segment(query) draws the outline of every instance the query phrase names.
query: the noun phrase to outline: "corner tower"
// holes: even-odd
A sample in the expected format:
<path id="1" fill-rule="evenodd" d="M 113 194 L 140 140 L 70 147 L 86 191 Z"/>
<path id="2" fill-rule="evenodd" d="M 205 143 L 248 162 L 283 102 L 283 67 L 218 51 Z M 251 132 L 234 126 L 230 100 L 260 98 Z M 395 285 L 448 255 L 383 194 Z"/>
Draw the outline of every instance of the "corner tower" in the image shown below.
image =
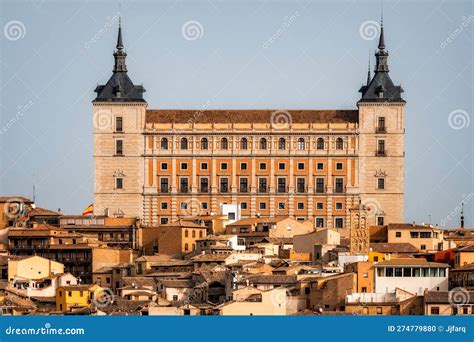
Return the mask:
<path id="1" fill-rule="evenodd" d="M 404 114 L 405 102 L 401 96 L 403 89 L 399 86 L 394 85 L 389 75 L 388 58 L 389 54 L 386 50 L 383 24 L 382 20 L 377 53 L 375 53 L 376 61 L 374 77 L 369 74 L 367 84 L 360 88 L 361 98 L 358 102 L 359 118 L 359 175 L 360 193 L 362 204 L 369 207 L 368 225 L 404 222 L 403 208 L 404 204 Z"/>
<path id="2" fill-rule="evenodd" d="M 126 62 L 127 55 L 124 49 L 122 35 L 121 18 L 119 24 L 116 49 L 113 55 L 115 60 L 112 76 L 105 85 L 98 85 L 95 90 L 97 95 L 93 102 L 94 167 L 94 215 L 127 216 L 141 217 L 143 209 L 143 189 L 144 167 L 142 158 L 144 142 L 143 131 L 145 123 L 145 115 L 147 104 L 143 97 L 145 90 L 142 85 L 135 85 L 128 76 Z"/>

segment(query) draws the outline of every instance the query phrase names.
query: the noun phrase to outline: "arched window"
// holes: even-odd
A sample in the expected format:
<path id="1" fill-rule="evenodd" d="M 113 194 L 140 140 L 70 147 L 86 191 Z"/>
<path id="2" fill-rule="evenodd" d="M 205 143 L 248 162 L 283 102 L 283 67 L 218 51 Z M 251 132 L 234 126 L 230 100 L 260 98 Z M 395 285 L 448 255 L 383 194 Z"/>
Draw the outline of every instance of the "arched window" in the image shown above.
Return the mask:
<path id="1" fill-rule="evenodd" d="M 192 233 L 192 238 L 195 238 L 196 236 L 195 230 L 193 230 Z"/>
<path id="2" fill-rule="evenodd" d="M 188 243 L 185 243 L 184 248 L 185 251 L 188 251 L 189 250 L 189 246 Z"/>
<path id="3" fill-rule="evenodd" d="M 305 148 L 305 142 L 304 138 L 299 138 L 298 140 L 298 144 L 297 146 L 298 150 L 304 150 Z"/>
<path id="4" fill-rule="evenodd" d="M 188 148 L 188 140 L 186 138 L 182 138 L 181 140 L 180 147 L 183 150 L 187 150 Z"/>
<path id="5" fill-rule="evenodd" d="M 280 138 L 279 141 L 278 146 L 279 150 L 285 150 L 286 148 L 286 140 L 284 138 Z"/>
<path id="6" fill-rule="evenodd" d="M 318 138 L 317 141 L 317 149 L 320 150 L 324 150 L 324 139 L 322 138 Z"/>
<path id="7" fill-rule="evenodd" d="M 227 150 L 228 148 L 228 142 L 227 138 L 222 138 L 221 141 L 221 149 L 223 150 Z"/>
<path id="8" fill-rule="evenodd" d="M 185 234 L 184 234 L 187 239 L 188 236 L 188 230 L 185 230 Z"/>
<path id="9" fill-rule="evenodd" d="M 201 141 L 201 150 L 207 150 L 208 148 L 208 139 L 206 138 L 202 138 Z"/>
<path id="10" fill-rule="evenodd" d="M 260 149 L 262 150 L 266 150 L 267 148 L 267 140 L 265 138 L 261 138 L 260 141 Z"/>
<path id="11" fill-rule="evenodd" d="M 248 142 L 247 138 L 242 138 L 240 141 L 240 149 L 243 150 L 247 150 L 248 148 Z"/>
<path id="12" fill-rule="evenodd" d="M 193 252 L 196 248 L 196 246 L 194 242 L 192 245 L 192 250 Z"/>
<path id="13" fill-rule="evenodd" d="M 336 141 L 336 149 L 338 150 L 342 150 L 343 148 L 343 139 L 341 138 L 337 138 Z"/>
<path id="14" fill-rule="evenodd" d="M 162 138 L 161 141 L 161 149 L 164 150 L 168 150 L 168 139 L 166 138 Z"/>
<path id="15" fill-rule="evenodd" d="M 202 229 L 199 233 L 199 237 L 202 238 L 203 237 L 203 233 Z"/>

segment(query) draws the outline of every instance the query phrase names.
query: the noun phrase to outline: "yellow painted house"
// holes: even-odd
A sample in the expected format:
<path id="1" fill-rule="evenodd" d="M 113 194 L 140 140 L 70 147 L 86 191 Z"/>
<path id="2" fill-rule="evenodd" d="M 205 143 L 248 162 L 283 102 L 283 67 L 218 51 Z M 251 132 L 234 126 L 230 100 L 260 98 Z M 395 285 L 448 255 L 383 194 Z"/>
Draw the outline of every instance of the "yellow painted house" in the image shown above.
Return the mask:
<path id="1" fill-rule="evenodd" d="M 8 262 L 8 277 L 9 281 L 13 281 L 14 277 L 18 277 L 26 279 L 42 279 L 51 275 L 64 273 L 64 265 L 58 262 L 51 260 L 38 256 L 29 256 L 25 257 L 12 257 Z"/>
<path id="2" fill-rule="evenodd" d="M 56 307 L 57 311 L 65 312 L 69 311 L 73 308 L 88 307 L 92 305 L 94 300 L 99 298 L 104 294 L 104 289 L 96 284 L 92 285 L 71 285 L 58 287 L 56 291 Z"/>

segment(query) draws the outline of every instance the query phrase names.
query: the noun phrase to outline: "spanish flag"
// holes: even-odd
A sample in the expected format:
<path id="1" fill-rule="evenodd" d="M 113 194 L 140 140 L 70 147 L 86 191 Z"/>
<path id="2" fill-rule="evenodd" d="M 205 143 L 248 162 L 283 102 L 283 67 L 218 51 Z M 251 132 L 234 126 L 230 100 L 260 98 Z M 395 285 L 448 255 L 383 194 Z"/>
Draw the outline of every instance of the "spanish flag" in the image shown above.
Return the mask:
<path id="1" fill-rule="evenodd" d="M 93 204 L 90 204 L 82 213 L 82 215 L 92 215 L 93 213 Z"/>

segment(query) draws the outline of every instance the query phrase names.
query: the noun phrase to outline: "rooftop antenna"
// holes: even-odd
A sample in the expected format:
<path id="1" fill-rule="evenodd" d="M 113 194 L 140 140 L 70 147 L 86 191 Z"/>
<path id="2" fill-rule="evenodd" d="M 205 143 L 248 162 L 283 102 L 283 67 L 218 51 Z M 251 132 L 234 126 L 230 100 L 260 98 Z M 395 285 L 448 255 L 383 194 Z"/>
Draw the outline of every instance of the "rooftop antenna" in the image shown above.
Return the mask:
<path id="1" fill-rule="evenodd" d="M 461 218 L 460 216 L 461 222 L 461 228 L 464 228 L 464 209 L 463 211 L 464 207 L 464 202 L 461 202 L 461 207 L 462 205 L 461 212 Z"/>

